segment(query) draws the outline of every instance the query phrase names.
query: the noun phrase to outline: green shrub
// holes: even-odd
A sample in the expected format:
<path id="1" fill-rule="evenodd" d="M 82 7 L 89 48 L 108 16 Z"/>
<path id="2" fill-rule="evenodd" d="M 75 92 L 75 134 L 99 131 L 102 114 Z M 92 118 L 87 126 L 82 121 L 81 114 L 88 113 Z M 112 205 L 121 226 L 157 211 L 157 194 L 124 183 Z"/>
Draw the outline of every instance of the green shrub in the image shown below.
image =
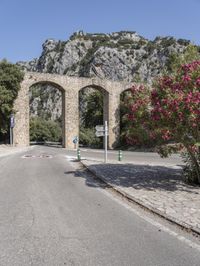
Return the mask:
<path id="1" fill-rule="evenodd" d="M 95 128 L 85 128 L 81 127 L 80 130 L 79 139 L 79 143 L 85 146 L 88 146 L 92 148 L 102 148 L 103 146 L 103 140 L 102 136 L 101 138 L 95 136 Z"/>
<path id="2" fill-rule="evenodd" d="M 7 62 L 8 61 L 4 60 L 0 62 L 0 140 L 2 139 L 6 139 L 9 131 L 9 122 L 10 114 L 14 112 L 13 107 L 14 102 L 18 94 L 18 92 L 20 88 L 20 84 L 23 79 L 24 74 L 23 73 L 18 66 L 12 64 Z"/>
<path id="3" fill-rule="evenodd" d="M 59 124 L 60 123 L 55 122 L 51 120 L 47 120 L 37 117 L 32 117 L 30 120 L 30 140 L 33 141 L 49 141 L 60 142 L 62 139 L 62 130 Z"/>

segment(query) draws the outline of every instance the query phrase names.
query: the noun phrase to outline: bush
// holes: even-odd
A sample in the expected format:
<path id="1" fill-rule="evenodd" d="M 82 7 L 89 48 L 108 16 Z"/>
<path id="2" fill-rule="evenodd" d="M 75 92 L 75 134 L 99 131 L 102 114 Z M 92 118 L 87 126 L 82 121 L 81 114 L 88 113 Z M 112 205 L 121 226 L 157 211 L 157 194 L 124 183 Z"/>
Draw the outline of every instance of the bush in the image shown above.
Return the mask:
<path id="1" fill-rule="evenodd" d="M 56 122 L 49 120 L 45 120 L 41 118 L 37 117 L 32 117 L 30 120 L 30 140 L 33 141 L 46 141 L 61 142 L 62 140 L 62 130 L 59 124 Z"/>
<path id="2" fill-rule="evenodd" d="M 0 139 L 6 139 L 9 129 L 9 122 L 10 114 L 14 112 L 13 108 L 14 102 L 18 94 L 18 92 L 20 88 L 20 84 L 23 79 L 24 74 L 23 73 L 19 68 L 18 66 L 9 63 L 5 60 L 4 60 L 0 62 Z"/>
<path id="3" fill-rule="evenodd" d="M 189 181 L 200 184 L 200 163 L 199 159 L 200 155 L 200 151 L 199 147 L 200 143 L 200 67 L 200 61 L 195 61 L 188 64 L 182 65 L 180 69 L 175 74 L 161 77 L 154 83 L 154 89 L 150 92 L 143 86 L 133 86 L 132 91 L 132 99 L 128 103 L 129 112 L 127 118 L 130 124 L 130 128 L 127 139 L 130 144 L 144 143 L 145 141 L 156 140 L 159 146 L 158 149 L 159 153 L 164 157 L 170 155 L 173 151 L 186 150 L 186 162 L 185 175 Z M 169 143 L 175 145 L 169 146 Z"/>
<path id="4" fill-rule="evenodd" d="M 95 128 L 85 128 L 81 127 L 80 130 L 79 139 L 79 143 L 85 146 L 88 146 L 92 148 L 102 148 L 103 146 L 103 138 L 96 137 L 95 134 Z"/>

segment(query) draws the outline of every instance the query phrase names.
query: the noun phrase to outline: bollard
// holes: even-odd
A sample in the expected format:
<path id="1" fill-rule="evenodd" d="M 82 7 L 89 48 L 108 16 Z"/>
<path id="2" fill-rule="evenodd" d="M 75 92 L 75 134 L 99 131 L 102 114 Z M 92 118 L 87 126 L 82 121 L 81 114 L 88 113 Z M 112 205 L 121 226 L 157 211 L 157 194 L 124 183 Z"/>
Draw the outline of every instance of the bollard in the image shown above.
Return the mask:
<path id="1" fill-rule="evenodd" d="M 119 150 L 118 155 L 118 161 L 122 161 L 122 150 Z"/>
<path id="2" fill-rule="evenodd" d="M 77 149 L 77 160 L 80 161 L 81 160 L 81 156 L 80 149 Z"/>

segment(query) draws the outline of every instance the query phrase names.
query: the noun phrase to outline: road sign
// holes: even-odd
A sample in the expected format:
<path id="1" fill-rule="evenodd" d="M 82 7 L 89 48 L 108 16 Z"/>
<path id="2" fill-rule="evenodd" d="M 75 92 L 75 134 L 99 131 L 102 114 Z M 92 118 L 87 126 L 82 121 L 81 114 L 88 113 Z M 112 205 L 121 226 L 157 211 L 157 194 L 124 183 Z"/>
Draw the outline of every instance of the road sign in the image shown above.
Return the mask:
<path id="1" fill-rule="evenodd" d="M 102 125 L 98 125 L 95 127 L 96 131 L 104 131 L 104 126 Z"/>
<path id="2" fill-rule="evenodd" d="M 105 125 L 98 125 L 95 127 L 96 131 L 95 133 L 96 137 L 104 137 L 104 148 L 105 146 L 104 155 L 104 162 L 107 163 L 107 148 L 108 128 L 107 121 L 105 121 Z"/>
<path id="3" fill-rule="evenodd" d="M 98 125 L 95 127 L 96 131 L 95 133 L 96 137 L 100 137 L 105 136 L 105 126 L 103 125 Z M 107 134 L 108 136 L 108 131 Z"/>
<path id="4" fill-rule="evenodd" d="M 74 136 L 76 137 L 73 137 L 73 143 L 76 144 L 78 143 L 78 136 Z"/>
<path id="5" fill-rule="evenodd" d="M 103 131 L 96 131 L 95 133 L 96 137 L 100 137 L 105 135 L 105 132 Z"/>

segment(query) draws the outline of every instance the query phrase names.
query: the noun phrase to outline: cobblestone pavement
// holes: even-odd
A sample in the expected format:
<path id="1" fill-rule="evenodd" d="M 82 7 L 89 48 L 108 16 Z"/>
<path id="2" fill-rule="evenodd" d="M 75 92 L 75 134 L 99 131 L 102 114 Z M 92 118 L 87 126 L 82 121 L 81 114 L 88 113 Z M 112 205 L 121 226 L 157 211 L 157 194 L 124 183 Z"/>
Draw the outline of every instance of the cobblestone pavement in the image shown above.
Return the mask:
<path id="1" fill-rule="evenodd" d="M 182 171 L 181 167 L 176 167 L 148 165 L 113 163 L 104 164 L 100 162 L 91 161 L 87 160 L 83 160 L 82 163 L 95 174 L 117 190 L 126 196 L 141 204 L 151 210 L 163 216 L 168 219 L 200 233 L 200 187 L 188 185 L 182 181 Z"/>

